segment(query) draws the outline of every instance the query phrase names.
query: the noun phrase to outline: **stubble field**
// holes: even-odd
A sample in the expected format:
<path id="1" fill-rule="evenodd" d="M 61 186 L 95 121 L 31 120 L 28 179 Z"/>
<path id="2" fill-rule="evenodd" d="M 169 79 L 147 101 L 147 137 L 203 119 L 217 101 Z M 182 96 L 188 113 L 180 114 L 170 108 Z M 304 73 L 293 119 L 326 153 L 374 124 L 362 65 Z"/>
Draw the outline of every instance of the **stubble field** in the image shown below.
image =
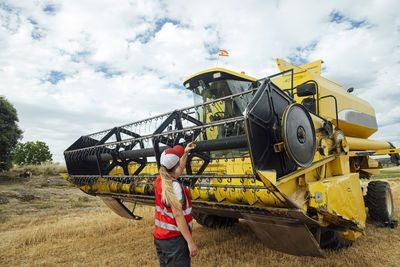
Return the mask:
<path id="1" fill-rule="evenodd" d="M 144 218 L 138 222 L 122 218 L 109 211 L 99 198 L 88 196 L 59 177 L 41 175 L 30 178 L 19 178 L 0 177 L 0 266 L 159 266 L 152 238 L 154 207 L 138 206 L 135 212 Z M 192 258 L 192 266 L 396 266 L 400 266 L 400 229 L 376 228 L 376 222 L 368 221 L 366 235 L 359 238 L 350 248 L 334 252 L 327 251 L 327 259 L 293 256 L 270 250 L 251 231 L 245 221 L 241 219 L 240 223 L 229 229 L 215 230 L 203 227 L 195 223 L 193 237 L 199 248 L 199 256 Z M 379 178 L 387 181 L 391 184 L 395 208 L 395 218 L 399 219 L 400 207 L 400 167 L 385 170 Z"/>

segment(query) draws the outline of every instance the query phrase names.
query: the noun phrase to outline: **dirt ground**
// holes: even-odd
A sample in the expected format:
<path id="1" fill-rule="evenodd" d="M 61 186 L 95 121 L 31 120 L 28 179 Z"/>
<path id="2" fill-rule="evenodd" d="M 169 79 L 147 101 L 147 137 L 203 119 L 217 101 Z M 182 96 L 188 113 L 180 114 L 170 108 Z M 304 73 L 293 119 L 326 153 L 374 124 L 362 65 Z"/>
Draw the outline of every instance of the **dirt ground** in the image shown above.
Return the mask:
<path id="1" fill-rule="evenodd" d="M 99 198 L 88 196 L 59 177 L 50 177 L 14 178 L 0 177 L 0 266 L 159 266 L 152 238 L 154 207 L 139 206 L 135 213 L 145 218 L 139 221 L 124 219 L 114 214 L 103 204 Z M 192 259 L 192 266 L 354 266 L 400 266 L 400 229 L 376 228 L 376 222 L 368 221 L 365 236 L 361 236 L 350 248 L 334 252 L 327 251 L 327 259 L 293 256 L 271 250 L 265 247 L 250 229 L 245 221 L 241 219 L 240 223 L 229 229 L 217 230 L 206 228 L 195 223 L 193 235 L 200 251 L 198 256 Z M 393 175 L 393 171 L 398 172 L 400 168 L 387 169 L 386 176 L 379 177 L 391 183 L 395 208 L 395 218 L 399 219 L 400 207 L 400 176 Z"/>

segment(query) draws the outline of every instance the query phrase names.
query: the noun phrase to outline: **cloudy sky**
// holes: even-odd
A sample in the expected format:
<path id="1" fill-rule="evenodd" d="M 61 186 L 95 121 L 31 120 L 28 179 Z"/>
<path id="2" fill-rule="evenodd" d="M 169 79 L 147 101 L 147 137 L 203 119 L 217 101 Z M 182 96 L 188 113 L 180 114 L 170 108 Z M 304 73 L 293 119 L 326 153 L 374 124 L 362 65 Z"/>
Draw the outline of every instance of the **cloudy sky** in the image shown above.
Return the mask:
<path id="1" fill-rule="evenodd" d="M 371 102 L 376 111 L 380 130 L 372 138 L 391 141 L 400 147 L 400 2 L 396 0 L 356 1 L 154 1 L 51 0 L 46 1 L 0 0 L 0 94 L 6 97 L 17 109 L 21 128 L 24 132 L 23 141 L 43 140 L 50 146 L 54 160 L 63 162 L 62 152 L 80 136 L 193 104 L 192 95 L 181 85 L 185 78 L 201 70 L 215 67 L 218 49 L 226 49 L 231 56 L 220 59 L 219 66 L 260 78 L 279 72 L 273 59 L 279 57 L 295 64 L 301 64 L 320 59 L 324 60 L 323 75 L 347 88 L 355 87 L 355 94 Z"/>

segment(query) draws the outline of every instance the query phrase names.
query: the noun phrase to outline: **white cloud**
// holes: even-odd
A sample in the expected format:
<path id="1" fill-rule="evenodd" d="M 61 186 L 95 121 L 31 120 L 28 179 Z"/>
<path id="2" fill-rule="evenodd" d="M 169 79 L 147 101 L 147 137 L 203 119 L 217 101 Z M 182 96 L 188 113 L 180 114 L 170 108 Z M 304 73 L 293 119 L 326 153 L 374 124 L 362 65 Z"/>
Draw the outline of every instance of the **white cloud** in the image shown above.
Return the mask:
<path id="1" fill-rule="evenodd" d="M 49 144 L 56 160 L 62 160 L 62 152 L 81 135 L 189 105 L 192 101 L 189 92 L 176 88 L 187 77 L 199 71 L 216 66 L 216 51 L 221 48 L 229 51 L 230 57 L 220 59 L 219 65 L 257 77 L 265 77 L 278 71 L 273 58 L 278 57 L 302 62 L 324 59 L 325 76 L 346 87 L 355 87 L 355 94 L 372 103 L 376 110 L 379 124 L 384 127 L 373 137 L 392 141 L 400 147 L 400 125 L 396 100 L 400 95 L 400 82 L 398 76 L 400 69 L 400 21 L 399 17 L 400 5 L 395 1 L 336 1 L 331 3 L 318 1 L 146 1 L 82 1 L 3 1 L 0 6 L 0 94 L 5 95 L 17 108 L 24 133 L 24 141 L 42 139 Z M 336 21 L 331 20 L 336 13 Z"/>

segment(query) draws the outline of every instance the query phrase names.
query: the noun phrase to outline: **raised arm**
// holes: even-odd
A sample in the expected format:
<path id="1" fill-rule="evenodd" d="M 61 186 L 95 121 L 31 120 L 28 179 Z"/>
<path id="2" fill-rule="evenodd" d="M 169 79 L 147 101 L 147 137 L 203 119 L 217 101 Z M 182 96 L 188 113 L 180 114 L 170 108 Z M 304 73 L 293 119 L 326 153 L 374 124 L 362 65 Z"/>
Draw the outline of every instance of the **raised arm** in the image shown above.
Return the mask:
<path id="1" fill-rule="evenodd" d="M 184 151 L 184 155 L 181 157 L 178 165 L 173 171 L 173 173 L 172 173 L 175 178 L 178 178 L 182 173 L 186 166 L 186 165 L 188 154 L 192 149 L 196 148 L 196 144 L 195 144 L 192 142 L 188 144 L 187 145 Z"/>

